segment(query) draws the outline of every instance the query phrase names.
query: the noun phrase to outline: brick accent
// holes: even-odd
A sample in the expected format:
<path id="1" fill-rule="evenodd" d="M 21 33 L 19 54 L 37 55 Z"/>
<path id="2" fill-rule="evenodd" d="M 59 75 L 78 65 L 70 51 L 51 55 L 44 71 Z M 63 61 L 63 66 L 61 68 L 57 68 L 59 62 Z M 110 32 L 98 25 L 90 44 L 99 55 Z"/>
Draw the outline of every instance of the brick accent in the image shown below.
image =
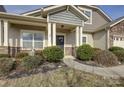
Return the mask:
<path id="1" fill-rule="evenodd" d="M 8 48 L 9 47 L 0 46 L 0 54 L 8 54 L 9 53 Z"/>
<path id="2" fill-rule="evenodd" d="M 110 43 L 110 47 L 114 46 L 113 45 L 113 36 L 116 35 L 124 36 L 124 21 L 121 22 L 110 28 L 110 32 L 109 37 L 110 37 L 109 41 Z"/>
<path id="3" fill-rule="evenodd" d="M 10 56 L 15 57 L 15 56 L 19 51 L 20 53 L 20 47 L 8 47 L 8 52 L 9 50 L 8 54 L 9 52 Z"/>
<path id="4" fill-rule="evenodd" d="M 65 55 L 69 55 L 76 56 L 76 47 L 65 47 Z"/>

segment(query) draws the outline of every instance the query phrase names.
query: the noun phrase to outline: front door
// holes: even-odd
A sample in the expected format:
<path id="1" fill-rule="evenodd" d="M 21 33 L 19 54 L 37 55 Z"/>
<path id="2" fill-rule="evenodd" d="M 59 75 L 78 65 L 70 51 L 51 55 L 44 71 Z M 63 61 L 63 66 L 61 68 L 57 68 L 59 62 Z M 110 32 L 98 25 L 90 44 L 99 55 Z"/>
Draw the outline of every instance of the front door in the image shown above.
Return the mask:
<path id="1" fill-rule="evenodd" d="M 64 35 L 57 35 L 56 38 L 56 45 L 64 50 Z"/>

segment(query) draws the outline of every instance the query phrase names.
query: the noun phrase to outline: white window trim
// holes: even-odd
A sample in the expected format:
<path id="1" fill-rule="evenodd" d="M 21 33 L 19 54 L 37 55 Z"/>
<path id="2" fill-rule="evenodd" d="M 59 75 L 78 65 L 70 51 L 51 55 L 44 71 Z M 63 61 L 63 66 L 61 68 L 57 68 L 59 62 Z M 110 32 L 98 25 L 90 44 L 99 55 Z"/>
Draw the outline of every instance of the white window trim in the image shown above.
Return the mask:
<path id="1" fill-rule="evenodd" d="M 28 33 L 29 32 L 29 33 L 42 33 L 43 34 L 43 48 L 34 48 L 35 50 L 41 50 L 44 49 L 45 46 L 45 32 L 44 31 L 38 31 L 38 30 L 24 30 L 23 29 L 20 31 L 20 46 L 21 46 L 21 50 L 31 50 L 31 48 L 23 48 L 23 39 L 22 39 L 22 35 L 24 32 Z M 34 43 L 34 40 L 33 40 L 33 43 Z M 34 45 L 34 44 L 33 45 Z M 33 47 L 34 47 L 34 46 Z"/>
<path id="2" fill-rule="evenodd" d="M 81 10 L 88 11 L 91 13 L 91 15 L 90 20 L 91 18 L 90 23 L 85 22 L 85 24 L 92 24 L 92 20 L 93 14 L 92 16 L 92 10 L 90 9 L 80 7 Z"/>
<path id="3" fill-rule="evenodd" d="M 86 35 L 82 35 L 82 40 L 84 36 L 85 38 L 86 36 L 86 44 L 88 44 L 88 36 Z M 84 45 L 83 39 L 82 42 Z"/>

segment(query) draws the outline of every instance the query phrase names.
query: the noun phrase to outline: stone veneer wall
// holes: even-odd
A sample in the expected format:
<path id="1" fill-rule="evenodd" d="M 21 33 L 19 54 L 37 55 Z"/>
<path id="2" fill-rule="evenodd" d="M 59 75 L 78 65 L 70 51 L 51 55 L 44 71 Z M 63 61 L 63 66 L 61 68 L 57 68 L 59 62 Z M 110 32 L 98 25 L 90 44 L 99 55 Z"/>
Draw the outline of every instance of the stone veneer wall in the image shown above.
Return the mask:
<path id="1" fill-rule="evenodd" d="M 121 22 L 114 26 L 110 28 L 109 38 L 110 37 L 109 39 L 110 45 L 111 48 L 113 45 L 113 35 L 117 35 L 122 36 L 124 37 L 124 21 Z"/>

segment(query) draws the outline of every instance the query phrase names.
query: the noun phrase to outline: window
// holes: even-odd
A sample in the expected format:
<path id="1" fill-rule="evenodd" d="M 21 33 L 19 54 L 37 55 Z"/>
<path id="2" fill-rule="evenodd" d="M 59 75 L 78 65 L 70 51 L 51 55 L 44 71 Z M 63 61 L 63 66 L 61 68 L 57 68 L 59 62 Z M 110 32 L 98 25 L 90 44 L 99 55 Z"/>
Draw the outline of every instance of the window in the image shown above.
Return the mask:
<path id="1" fill-rule="evenodd" d="M 21 40 L 22 48 L 25 49 L 42 49 L 43 48 L 44 34 L 43 33 L 39 31 L 40 32 L 36 31 L 23 31 L 22 34 L 22 42 Z"/>
<path id="2" fill-rule="evenodd" d="M 85 36 L 84 35 L 82 39 L 84 40 L 82 40 L 84 45 L 85 44 L 87 43 L 87 37 Z"/>
<path id="3" fill-rule="evenodd" d="M 88 24 L 92 24 L 92 10 L 86 9 L 84 9 L 82 10 L 84 14 L 88 16 L 90 18 L 84 23 Z"/>

